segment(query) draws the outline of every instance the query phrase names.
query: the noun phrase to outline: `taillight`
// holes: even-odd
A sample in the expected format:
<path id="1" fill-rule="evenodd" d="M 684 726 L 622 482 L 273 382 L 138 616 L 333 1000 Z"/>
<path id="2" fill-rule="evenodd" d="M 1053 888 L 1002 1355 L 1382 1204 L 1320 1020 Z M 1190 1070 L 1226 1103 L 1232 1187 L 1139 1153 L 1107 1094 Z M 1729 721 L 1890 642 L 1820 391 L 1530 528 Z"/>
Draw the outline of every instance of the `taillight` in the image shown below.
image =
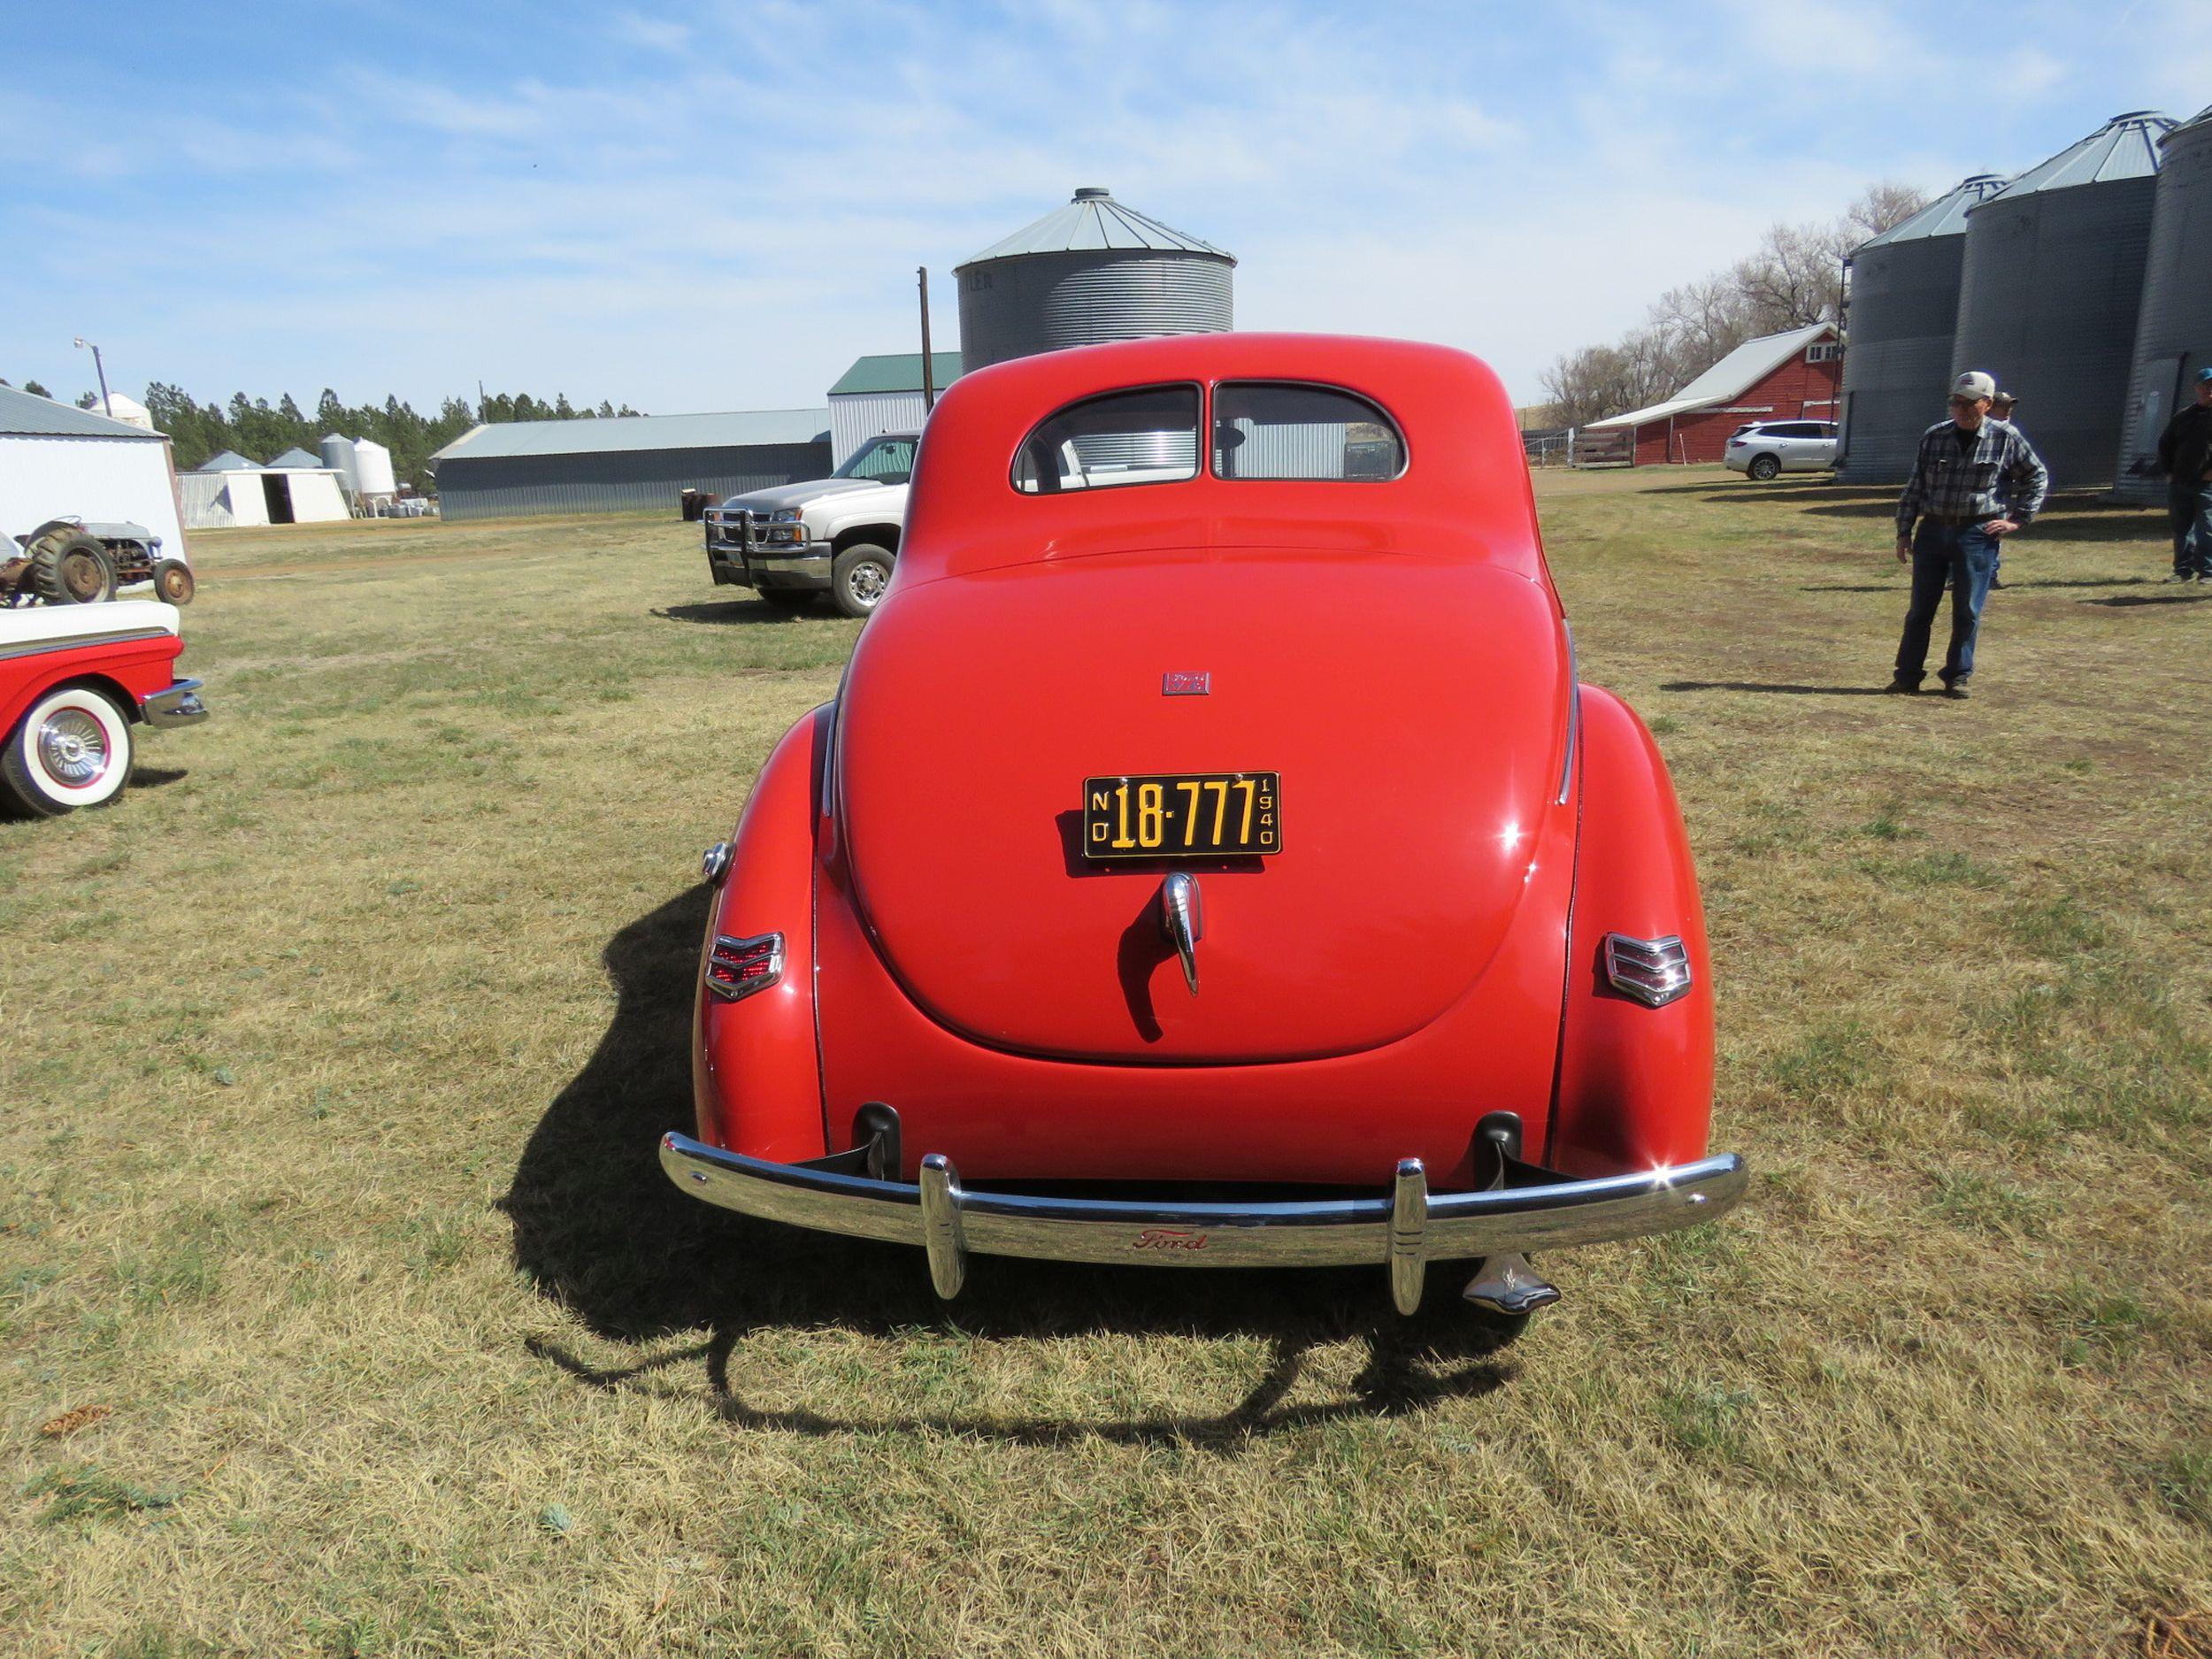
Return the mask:
<path id="1" fill-rule="evenodd" d="M 1648 1007 L 1660 1008 L 1687 995 L 1693 987 L 1691 967 L 1685 942 L 1678 935 L 1647 940 L 1609 933 L 1603 941 L 1604 968 L 1609 983 L 1618 992 Z"/>
<path id="2" fill-rule="evenodd" d="M 779 982 L 785 963 L 785 939 L 780 933 L 745 938 L 716 935 L 708 952 L 703 972 L 708 989 L 726 1001 L 741 1000 Z"/>

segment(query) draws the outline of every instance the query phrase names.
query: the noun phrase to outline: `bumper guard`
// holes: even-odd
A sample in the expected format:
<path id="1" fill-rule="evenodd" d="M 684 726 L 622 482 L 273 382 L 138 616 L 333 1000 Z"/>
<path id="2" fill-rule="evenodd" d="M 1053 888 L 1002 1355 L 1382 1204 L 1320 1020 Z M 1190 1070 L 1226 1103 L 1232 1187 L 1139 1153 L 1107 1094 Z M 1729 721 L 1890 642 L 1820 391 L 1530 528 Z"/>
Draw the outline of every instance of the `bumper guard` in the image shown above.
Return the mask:
<path id="1" fill-rule="evenodd" d="M 1400 1312 L 1417 1308 L 1425 1263 L 1611 1241 L 1670 1232 L 1719 1217 L 1742 1197 L 1748 1174 L 1740 1157 L 1730 1154 L 1668 1169 L 1544 1185 L 1431 1194 L 1420 1159 L 1400 1162 L 1388 1196 L 1259 1202 L 1164 1202 L 1060 1197 L 964 1190 L 949 1158 L 935 1153 L 923 1158 L 917 1185 L 741 1156 L 671 1132 L 661 1139 L 661 1165 L 677 1187 L 704 1202 L 770 1221 L 925 1248 L 937 1294 L 948 1299 L 959 1294 L 969 1253 L 1080 1263 L 1185 1267 L 1386 1266 Z"/>
<path id="2" fill-rule="evenodd" d="M 197 680 L 182 680 L 144 699 L 141 709 L 147 726 L 159 729 L 191 725 L 206 719 L 209 712 L 200 695 L 204 683 Z"/>

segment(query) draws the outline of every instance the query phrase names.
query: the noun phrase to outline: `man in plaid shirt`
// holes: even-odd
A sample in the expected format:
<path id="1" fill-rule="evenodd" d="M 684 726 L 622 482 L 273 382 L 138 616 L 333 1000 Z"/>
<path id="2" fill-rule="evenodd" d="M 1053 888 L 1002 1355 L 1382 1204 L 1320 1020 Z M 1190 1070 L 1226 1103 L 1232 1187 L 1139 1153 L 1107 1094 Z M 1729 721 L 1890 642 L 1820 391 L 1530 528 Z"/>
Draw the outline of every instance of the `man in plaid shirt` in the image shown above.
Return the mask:
<path id="1" fill-rule="evenodd" d="M 2008 422 L 1989 417 L 1996 384 L 1985 373 L 1970 372 L 1956 378 L 1949 400 L 1951 419 L 1929 428 L 1921 440 L 1915 467 L 1898 505 L 1896 557 L 1913 567 L 1911 596 L 1889 692 L 1915 694 L 1923 680 L 1932 626 L 1947 586 L 1953 594 L 1951 639 L 1940 678 L 1952 699 L 1967 697 L 1979 620 L 1999 557 L 1999 538 L 2029 524 L 2042 505 L 2049 484 L 2047 468 L 2022 434 Z"/>

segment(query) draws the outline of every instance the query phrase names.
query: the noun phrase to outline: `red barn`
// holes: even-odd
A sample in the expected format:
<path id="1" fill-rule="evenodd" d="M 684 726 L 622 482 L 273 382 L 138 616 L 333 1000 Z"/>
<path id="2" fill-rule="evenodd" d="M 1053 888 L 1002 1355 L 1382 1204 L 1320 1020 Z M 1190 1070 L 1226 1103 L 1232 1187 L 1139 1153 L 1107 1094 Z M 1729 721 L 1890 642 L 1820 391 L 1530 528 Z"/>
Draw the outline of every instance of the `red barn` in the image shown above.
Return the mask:
<path id="1" fill-rule="evenodd" d="M 1833 421 L 1838 415 L 1843 349 L 1833 324 L 1822 323 L 1747 341 L 1663 403 L 1590 424 L 1588 432 L 1624 431 L 1632 434 L 1633 465 L 1717 463 L 1722 459 L 1727 436 L 1750 421 L 1800 418 Z"/>

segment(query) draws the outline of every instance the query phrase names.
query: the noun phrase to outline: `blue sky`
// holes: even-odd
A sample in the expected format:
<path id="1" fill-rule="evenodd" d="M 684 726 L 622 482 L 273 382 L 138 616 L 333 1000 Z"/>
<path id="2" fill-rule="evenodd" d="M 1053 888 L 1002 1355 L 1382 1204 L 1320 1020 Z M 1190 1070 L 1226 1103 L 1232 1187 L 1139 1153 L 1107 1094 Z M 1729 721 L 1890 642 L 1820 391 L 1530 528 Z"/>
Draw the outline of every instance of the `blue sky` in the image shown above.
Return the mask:
<path id="1" fill-rule="evenodd" d="M 1888 5 L 1825 0 L 1307 6 L 1068 3 L 888 4 L 250 4 L 215 7 L 0 0 L 0 375 L 73 396 L 92 382 L 77 334 L 101 342 L 117 390 L 173 380 L 195 394 L 438 399 L 487 386 L 669 411 L 813 405 L 855 355 L 914 348 L 913 268 L 932 268 L 939 344 L 957 341 L 951 266 L 1092 184 L 1235 253 L 1238 326 L 1384 334 L 1445 341 L 1489 357 L 1525 402 L 1553 356 L 1631 326 L 1657 291 L 1737 257 L 1771 220 L 1826 218 L 1880 177 L 1939 190 L 1969 172 L 2019 170 L 2128 109 L 2193 113 L 2212 99 L 2212 4 L 2201 0 Z"/>

